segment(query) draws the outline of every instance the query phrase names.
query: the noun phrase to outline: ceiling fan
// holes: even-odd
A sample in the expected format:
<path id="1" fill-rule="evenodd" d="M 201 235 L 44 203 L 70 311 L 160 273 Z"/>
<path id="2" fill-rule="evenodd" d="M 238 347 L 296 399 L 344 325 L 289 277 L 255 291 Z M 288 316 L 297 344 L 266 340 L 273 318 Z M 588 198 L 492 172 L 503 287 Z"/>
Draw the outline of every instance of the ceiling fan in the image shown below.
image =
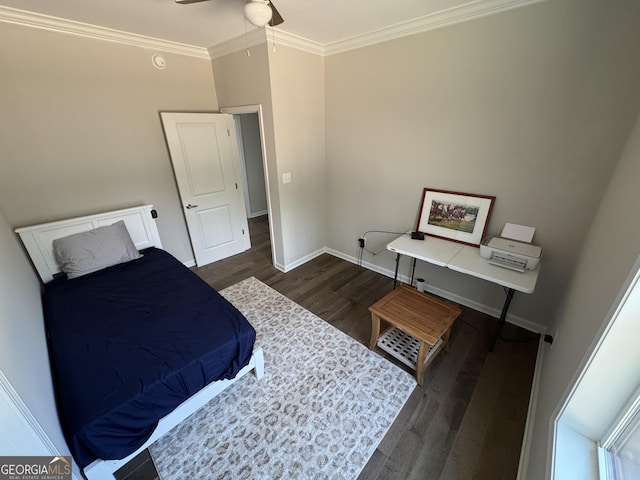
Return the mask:
<path id="1" fill-rule="evenodd" d="M 268 0 L 250 0 L 244 7 L 245 16 L 250 22 L 256 26 L 261 27 L 267 24 L 271 26 L 271 27 L 279 25 L 285 21 L 279 13 L 272 1 Z M 183 4 L 197 3 L 208 0 L 175 0 L 176 3 Z"/>

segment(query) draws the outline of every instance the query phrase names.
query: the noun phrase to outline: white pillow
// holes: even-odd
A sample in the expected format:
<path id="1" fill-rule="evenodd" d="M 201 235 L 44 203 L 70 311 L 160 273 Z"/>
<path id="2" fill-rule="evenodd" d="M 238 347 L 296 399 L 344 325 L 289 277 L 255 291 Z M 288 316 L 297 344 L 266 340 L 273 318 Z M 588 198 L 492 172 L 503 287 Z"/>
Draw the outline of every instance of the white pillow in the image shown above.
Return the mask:
<path id="1" fill-rule="evenodd" d="M 56 260 L 69 279 L 75 278 L 118 264 L 127 262 L 141 257 L 129 235 L 123 219 L 109 226 L 99 227 L 93 230 L 79 233 L 53 240 L 53 247 Z"/>

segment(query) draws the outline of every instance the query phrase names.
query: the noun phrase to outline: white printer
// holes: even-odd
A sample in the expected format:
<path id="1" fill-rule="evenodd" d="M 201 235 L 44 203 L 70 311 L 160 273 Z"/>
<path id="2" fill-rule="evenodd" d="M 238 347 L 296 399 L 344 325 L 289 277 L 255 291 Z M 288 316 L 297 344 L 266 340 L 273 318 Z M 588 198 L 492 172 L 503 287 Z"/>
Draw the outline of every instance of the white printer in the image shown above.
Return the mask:
<path id="1" fill-rule="evenodd" d="M 542 257 L 542 248 L 530 243 L 536 230 L 532 227 L 526 227 L 507 223 L 500 236 L 487 237 L 480 243 L 480 256 L 488 260 L 488 263 L 522 272 L 536 269 Z M 518 237 L 516 240 L 512 237 Z"/>

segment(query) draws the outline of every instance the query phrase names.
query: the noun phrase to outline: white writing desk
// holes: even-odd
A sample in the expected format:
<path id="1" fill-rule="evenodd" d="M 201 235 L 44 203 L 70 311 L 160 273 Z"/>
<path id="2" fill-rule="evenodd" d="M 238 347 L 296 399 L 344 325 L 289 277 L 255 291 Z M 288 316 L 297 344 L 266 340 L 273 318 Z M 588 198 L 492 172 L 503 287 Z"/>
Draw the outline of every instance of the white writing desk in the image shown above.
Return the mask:
<path id="1" fill-rule="evenodd" d="M 394 279 L 394 288 L 397 283 L 400 256 L 405 255 L 413 258 L 411 281 L 412 285 L 417 260 L 425 261 L 432 264 L 443 267 L 492 282 L 505 288 L 506 298 L 500 315 L 498 331 L 493 340 L 490 349 L 492 351 L 505 321 L 508 310 L 515 291 L 529 294 L 534 292 L 540 268 L 519 272 L 491 264 L 479 255 L 479 248 L 428 236 L 423 240 L 414 240 L 408 235 L 404 235 L 394 240 L 387 245 L 387 249 L 397 254 Z"/>

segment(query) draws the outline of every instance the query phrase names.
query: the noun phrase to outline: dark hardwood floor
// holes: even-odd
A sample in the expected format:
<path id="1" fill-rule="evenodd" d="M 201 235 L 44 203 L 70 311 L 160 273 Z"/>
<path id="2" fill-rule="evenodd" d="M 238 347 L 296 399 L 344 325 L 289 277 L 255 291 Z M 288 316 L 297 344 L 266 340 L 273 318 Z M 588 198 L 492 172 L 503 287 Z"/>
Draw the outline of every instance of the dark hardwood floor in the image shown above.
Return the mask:
<path id="1" fill-rule="evenodd" d="M 415 389 L 389 431 L 360 475 L 358 480 L 512 480 L 516 478 L 537 351 L 538 336 L 510 324 L 506 324 L 493 352 L 487 351 L 498 320 L 462 306 L 463 312 L 452 328 L 449 351 L 440 353 L 426 370 L 423 385 Z M 362 343 L 368 345 L 371 328 L 369 306 L 392 290 L 394 282 L 389 278 L 327 254 L 322 255 L 286 274 L 273 267 L 267 217 L 249 220 L 252 248 L 245 253 L 193 270 L 215 288 L 221 290 L 246 278 L 253 276 L 280 292 Z M 120 480 L 157 480 L 157 475 L 147 451 L 124 467 L 116 477 Z M 378 349 L 377 352 L 408 371 L 404 365 Z"/>
<path id="2" fill-rule="evenodd" d="M 453 326 L 449 352 L 442 352 L 426 370 L 423 387 L 417 387 L 360 476 L 361 480 L 421 479 L 436 480 L 510 480 L 516 478 L 538 345 L 538 336 L 507 323 L 493 353 L 488 351 L 491 337 L 497 326 L 497 319 L 462 306 L 463 313 Z M 393 289 L 393 281 L 387 277 L 329 255 L 324 254 L 285 274 L 272 266 L 267 216 L 249 220 L 252 248 L 245 253 L 193 270 L 219 291 L 252 275 L 364 344 L 368 346 L 371 324 L 369 306 Z M 401 363 L 379 351 L 404 369 Z"/>

